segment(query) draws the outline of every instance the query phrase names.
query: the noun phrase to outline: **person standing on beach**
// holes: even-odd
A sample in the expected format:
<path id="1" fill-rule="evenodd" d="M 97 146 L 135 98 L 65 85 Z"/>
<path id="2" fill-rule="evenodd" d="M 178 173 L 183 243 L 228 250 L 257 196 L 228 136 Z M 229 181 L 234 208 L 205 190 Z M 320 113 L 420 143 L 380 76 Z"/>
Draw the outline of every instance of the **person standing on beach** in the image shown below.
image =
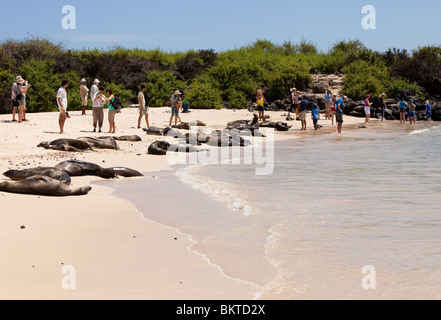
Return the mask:
<path id="1" fill-rule="evenodd" d="M 325 101 L 326 114 L 325 115 L 325 120 L 329 120 L 332 118 L 330 118 L 332 102 L 332 95 L 330 90 L 327 90 L 324 97 Z"/>
<path id="2" fill-rule="evenodd" d="M 425 105 L 426 111 L 426 117 L 427 121 L 431 122 L 432 121 L 431 117 L 432 119 L 432 114 L 430 102 L 429 100 L 426 100 L 426 107 Z"/>
<path id="3" fill-rule="evenodd" d="M 365 120 L 365 124 L 369 124 L 370 117 L 371 113 L 371 109 L 372 103 L 370 101 L 371 96 L 369 95 L 367 95 L 365 100 L 364 101 L 364 109 L 366 117 Z"/>
<path id="4" fill-rule="evenodd" d="M 57 102 L 59 109 L 60 113 L 59 116 L 59 120 L 60 134 L 64 134 L 64 128 L 65 122 L 67 118 L 67 105 L 68 103 L 67 98 L 67 94 L 66 87 L 67 89 L 69 82 L 65 78 L 62 82 L 61 86 L 58 91 L 57 96 Z"/>
<path id="5" fill-rule="evenodd" d="M 335 103 L 338 99 L 337 98 L 337 94 L 334 94 L 332 99 L 331 100 L 331 116 L 330 114 L 331 120 L 331 124 L 334 125 L 334 120 L 336 117 L 336 107 Z"/>
<path id="6" fill-rule="evenodd" d="M 263 91 L 259 89 L 257 92 L 256 97 L 257 106 L 257 110 L 259 113 L 259 121 L 263 121 L 266 119 L 264 118 L 265 104 L 266 100 L 263 94 Z"/>
<path id="7" fill-rule="evenodd" d="M 307 127 L 306 116 L 308 104 L 307 96 L 303 94 L 303 98 L 300 102 L 300 120 L 302 123 L 302 131 L 306 131 Z"/>
<path id="8" fill-rule="evenodd" d="M 404 99 L 400 101 L 397 106 L 399 107 L 400 111 L 400 124 L 405 124 L 406 122 L 406 109 L 408 106 L 407 102 Z"/>
<path id="9" fill-rule="evenodd" d="M 96 94 L 97 94 L 99 90 L 98 85 L 99 87 L 100 81 L 97 79 L 95 79 L 93 84 L 90 89 L 90 97 L 92 101 L 92 104 L 94 99 L 94 98 Z"/>
<path id="10" fill-rule="evenodd" d="M 21 123 L 24 121 L 26 121 L 25 117 L 26 99 L 27 90 L 32 86 L 26 82 L 24 81 L 26 80 L 21 79 L 18 84 L 19 93 L 16 97 L 16 101 L 17 100 L 19 105 L 18 110 L 18 122 Z"/>
<path id="11" fill-rule="evenodd" d="M 108 98 L 107 97 L 105 102 L 108 103 L 108 114 L 109 128 L 109 132 L 107 133 L 111 133 L 116 134 L 115 117 L 117 111 L 113 104 L 115 100 L 115 96 L 113 95 L 113 91 L 110 89 L 108 89 L 107 88 L 106 93 L 109 97 Z"/>
<path id="12" fill-rule="evenodd" d="M 320 118 L 320 111 L 317 105 L 318 104 L 314 104 L 311 113 L 311 117 L 313 121 L 314 127 L 317 132 L 318 129 L 318 121 Z"/>
<path id="13" fill-rule="evenodd" d="M 385 120 L 385 116 L 386 106 L 387 100 L 385 99 L 386 95 L 387 94 L 383 93 L 380 96 L 380 103 L 382 107 L 382 116 L 381 121 L 384 121 Z"/>
<path id="14" fill-rule="evenodd" d="M 340 133 L 342 133 L 343 118 L 344 108 L 344 104 L 347 100 L 347 97 L 345 96 L 341 99 L 339 99 L 335 101 L 336 111 L 337 132 Z"/>
<path id="15" fill-rule="evenodd" d="M 172 126 L 173 119 L 175 116 L 175 125 L 177 125 L 177 122 L 182 123 L 181 119 L 179 115 L 182 105 L 181 92 L 178 90 L 177 89 L 174 93 L 174 95 L 170 98 L 171 104 L 171 113 L 170 124 L 168 125 Z"/>
<path id="16" fill-rule="evenodd" d="M 298 93 L 296 88 L 292 88 L 294 89 L 291 89 L 291 99 L 290 97 L 291 102 L 291 106 L 289 110 L 287 119 L 291 119 L 290 113 L 295 113 L 297 119 L 297 110 L 299 102 L 299 97 L 297 93 Z"/>
<path id="17" fill-rule="evenodd" d="M 11 92 L 12 108 L 12 112 L 13 118 L 12 122 L 17 122 L 16 117 L 16 113 L 19 106 L 19 101 L 17 101 L 16 97 L 20 94 L 19 83 L 19 82 L 24 79 L 20 76 L 17 76 L 15 81 L 12 86 Z"/>
<path id="18" fill-rule="evenodd" d="M 141 85 L 140 90 L 138 94 L 139 111 L 138 124 L 138 129 L 142 128 L 141 127 L 141 122 L 144 115 L 146 123 L 148 129 L 150 128 L 149 121 L 149 114 L 148 116 L 149 110 L 146 102 L 146 98 L 144 93 L 146 89 L 146 85 Z"/>
<path id="19" fill-rule="evenodd" d="M 410 102 L 408 106 L 409 112 L 409 117 L 410 125 L 414 124 L 415 126 L 416 122 L 416 116 L 415 109 L 416 111 L 416 106 L 413 100 L 414 99 L 410 99 Z"/>
<path id="20" fill-rule="evenodd" d="M 103 93 L 104 91 L 104 87 L 100 86 L 97 93 L 95 94 L 93 100 L 92 98 L 93 104 L 93 125 L 94 129 L 93 132 L 96 132 L 97 124 L 99 128 L 99 133 L 101 133 L 104 120 L 104 104 L 106 101 L 106 99 Z"/>
<path id="21" fill-rule="evenodd" d="M 82 105 L 82 115 L 86 115 L 87 102 L 88 98 L 89 90 L 86 85 L 86 79 L 82 78 L 80 82 L 81 82 L 80 89 L 80 94 Z"/>

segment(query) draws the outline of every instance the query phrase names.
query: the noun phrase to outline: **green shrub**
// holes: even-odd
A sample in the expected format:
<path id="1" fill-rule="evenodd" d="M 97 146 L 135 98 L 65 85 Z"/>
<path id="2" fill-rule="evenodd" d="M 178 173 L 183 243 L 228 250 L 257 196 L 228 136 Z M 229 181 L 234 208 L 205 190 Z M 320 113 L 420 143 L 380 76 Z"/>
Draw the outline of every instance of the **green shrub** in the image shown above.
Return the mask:
<path id="1" fill-rule="evenodd" d="M 389 97 L 399 97 L 403 91 L 410 91 L 414 94 L 419 96 L 421 100 L 424 100 L 425 98 L 423 94 L 416 84 L 410 84 L 408 81 L 400 79 L 392 79 L 387 89 L 387 93 Z"/>
<path id="2" fill-rule="evenodd" d="M 150 106 L 155 107 L 162 107 L 167 104 L 176 89 L 183 90 L 187 87 L 185 83 L 176 79 L 172 73 L 168 71 L 152 71 L 147 73 L 149 82 L 145 83 L 146 87 L 146 92 L 150 94 L 151 99 L 150 102 Z"/>
<path id="3" fill-rule="evenodd" d="M 192 84 L 186 94 L 186 98 L 187 99 L 192 108 L 199 109 L 214 108 L 218 109 L 222 108 L 222 104 L 221 91 L 217 88 L 205 78 L 196 79 Z"/>

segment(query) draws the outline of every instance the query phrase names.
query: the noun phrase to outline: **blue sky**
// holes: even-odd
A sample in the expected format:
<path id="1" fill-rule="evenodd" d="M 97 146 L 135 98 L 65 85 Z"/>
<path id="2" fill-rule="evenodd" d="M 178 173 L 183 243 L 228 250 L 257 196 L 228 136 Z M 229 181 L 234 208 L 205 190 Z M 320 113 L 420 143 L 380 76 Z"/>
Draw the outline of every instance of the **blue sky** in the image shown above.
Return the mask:
<path id="1" fill-rule="evenodd" d="M 212 0 L 124 1 L 109 0 L 104 2 L 77 0 L 50 0 L 40 1 L 22 0 L 18 2 L 5 1 L 0 5 L 4 16 L 0 20 L 0 41 L 11 39 L 20 40 L 30 37 L 37 36 L 64 43 L 66 49 L 96 48 L 105 49 L 118 45 L 129 48 L 138 48 L 149 49 L 160 48 L 166 51 L 186 51 L 190 49 L 213 49 L 217 52 L 232 49 L 251 44 L 258 39 L 266 39 L 278 44 L 288 41 L 298 43 L 303 39 L 316 44 L 321 51 L 326 51 L 338 40 L 359 39 L 368 47 L 381 52 L 393 47 L 410 50 L 427 45 L 440 45 L 441 24 L 437 22 L 441 13 L 441 2 L 433 0 L 412 1 L 408 0 L 397 1 L 321 0 L 310 1 L 284 0 L 228 0 L 216 1 Z M 63 18 L 62 9 L 64 5 L 73 5 L 76 10 L 76 30 L 63 30 L 61 22 Z M 376 30 L 363 30 L 361 23 L 363 18 L 362 9 L 365 5 L 373 5 L 376 9 Z"/>

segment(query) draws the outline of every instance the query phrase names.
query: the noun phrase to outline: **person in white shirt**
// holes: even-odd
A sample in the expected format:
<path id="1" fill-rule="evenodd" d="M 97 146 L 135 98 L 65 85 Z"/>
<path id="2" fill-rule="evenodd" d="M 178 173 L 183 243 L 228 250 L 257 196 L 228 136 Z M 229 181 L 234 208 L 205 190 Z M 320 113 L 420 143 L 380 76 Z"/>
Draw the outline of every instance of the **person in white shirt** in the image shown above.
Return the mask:
<path id="1" fill-rule="evenodd" d="M 106 102 L 106 98 L 103 93 L 105 89 L 103 88 L 105 87 L 99 87 L 99 91 L 95 94 L 92 100 L 93 102 L 93 125 L 94 129 L 93 132 L 96 132 L 97 125 L 98 125 L 100 134 L 102 130 L 104 119 L 104 105 Z"/>
<path id="2" fill-rule="evenodd" d="M 67 116 L 67 94 L 66 89 L 68 86 L 68 80 L 64 79 L 62 82 L 61 86 L 58 91 L 57 96 L 57 103 L 60 111 L 59 120 L 60 134 L 64 134 L 64 126 Z"/>
<path id="3" fill-rule="evenodd" d="M 93 103 L 93 101 L 94 97 L 99 90 L 98 85 L 99 87 L 100 81 L 97 79 L 95 79 L 93 84 L 90 89 L 90 97 Z"/>

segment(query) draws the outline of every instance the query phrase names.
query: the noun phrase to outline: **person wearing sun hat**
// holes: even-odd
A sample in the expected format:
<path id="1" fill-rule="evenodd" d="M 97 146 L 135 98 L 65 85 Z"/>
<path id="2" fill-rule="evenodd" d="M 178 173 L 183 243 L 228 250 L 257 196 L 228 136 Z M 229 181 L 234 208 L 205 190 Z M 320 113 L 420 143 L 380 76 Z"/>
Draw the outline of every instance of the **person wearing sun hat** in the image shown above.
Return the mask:
<path id="1" fill-rule="evenodd" d="M 364 99 L 364 108 L 366 116 L 365 123 L 365 124 L 369 124 L 369 121 L 371 113 L 371 109 L 372 103 L 370 101 L 371 96 L 368 94 L 366 97 L 365 101 Z"/>
<path id="2" fill-rule="evenodd" d="M 13 118 L 12 122 L 16 122 L 16 113 L 19 106 L 19 103 L 16 98 L 19 94 L 20 93 L 19 86 L 19 82 L 24 79 L 20 76 L 17 76 L 15 81 L 12 86 L 11 94 L 12 106 L 12 110 Z"/>
<path id="3" fill-rule="evenodd" d="M 181 108 L 182 110 L 182 105 L 181 92 L 178 90 L 177 89 L 174 93 L 174 95 L 170 98 L 171 104 L 171 112 L 172 114 L 170 120 L 170 127 L 172 124 L 174 116 L 175 118 L 175 125 L 177 125 L 177 122 L 181 123 L 182 122 L 180 117 L 179 115 Z"/>
<path id="4" fill-rule="evenodd" d="M 24 121 L 27 121 L 25 117 L 26 103 L 26 98 L 27 90 L 32 86 L 25 81 L 26 80 L 20 79 L 18 82 L 19 93 L 16 97 L 16 101 L 17 101 L 19 105 L 18 110 L 18 122 L 21 123 Z"/>
<path id="5" fill-rule="evenodd" d="M 97 79 L 95 79 L 93 84 L 90 89 L 90 97 L 93 102 L 93 100 L 95 95 L 97 94 L 99 90 L 98 85 L 99 87 L 100 81 Z"/>
<path id="6" fill-rule="evenodd" d="M 89 90 L 86 84 L 86 79 L 84 78 L 83 77 L 80 81 L 80 93 L 82 105 L 82 115 L 86 115 L 86 111 L 88 100 L 88 96 Z"/>

